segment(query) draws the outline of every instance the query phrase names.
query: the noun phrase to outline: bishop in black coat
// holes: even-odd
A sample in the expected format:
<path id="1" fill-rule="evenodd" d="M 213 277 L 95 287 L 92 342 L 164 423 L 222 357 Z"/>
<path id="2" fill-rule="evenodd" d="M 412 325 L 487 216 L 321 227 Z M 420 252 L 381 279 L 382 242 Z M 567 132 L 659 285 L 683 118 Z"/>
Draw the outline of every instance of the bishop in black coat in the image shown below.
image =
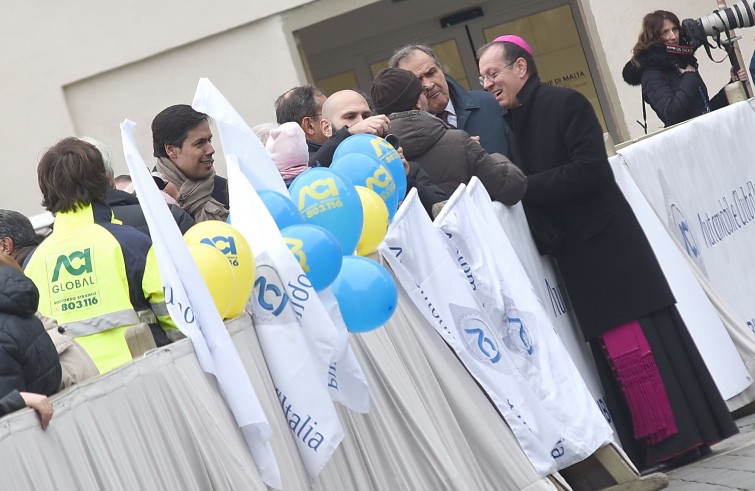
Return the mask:
<path id="1" fill-rule="evenodd" d="M 528 175 L 528 187 L 523 204 L 533 236 L 540 252 L 555 258 L 585 339 L 589 340 L 613 328 L 676 303 L 648 241 L 615 180 L 607 158 L 600 124 L 588 100 L 575 90 L 541 84 L 536 75 L 529 78 L 517 96 L 521 106 L 510 110 L 505 117 L 514 135 L 512 160 Z"/>
<path id="2" fill-rule="evenodd" d="M 501 42 L 502 48 L 480 54 L 480 69 L 486 88 L 509 110 L 505 117 L 511 131 L 511 158 L 528 175 L 528 188 L 522 201 L 532 235 L 541 254 L 549 254 L 555 259 L 584 337 L 589 340 L 604 391 L 604 396 L 625 451 L 637 466 L 642 469 L 683 456 L 699 456 L 700 450 L 737 432 L 736 426 L 675 305 L 675 300 L 653 251 L 632 210 L 615 181 L 606 153 L 600 124 L 589 101 L 576 90 L 542 84 L 539 80 L 531 50 L 524 40 L 515 37 L 517 42 Z M 631 350 L 622 354 L 639 361 L 640 342 L 633 349 L 631 342 L 618 346 L 614 342 L 618 333 L 623 343 L 638 336 L 649 346 L 651 356 L 638 371 L 643 383 L 663 388 L 658 394 L 647 396 L 641 390 L 638 399 L 636 373 L 616 372 L 617 357 L 608 354 L 607 336 L 613 338 L 612 347 Z M 664 414 L 666 429 L 673 425 L 673 431 L 663 435 L 635 437 L 635 431 L 654 410 Z M 634 402 L 651 405 L 631 409 L 627 400 L 630 393 Z"/>

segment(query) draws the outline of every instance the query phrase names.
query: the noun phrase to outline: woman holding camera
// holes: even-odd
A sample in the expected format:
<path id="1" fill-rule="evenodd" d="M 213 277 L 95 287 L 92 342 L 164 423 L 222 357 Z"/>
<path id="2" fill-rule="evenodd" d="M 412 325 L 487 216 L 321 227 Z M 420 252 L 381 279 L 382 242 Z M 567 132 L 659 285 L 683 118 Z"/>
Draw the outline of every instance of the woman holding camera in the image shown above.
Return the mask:
<path id="1" fill-rule="evenodd" d="M 630 85 L 641 85 L 643 100 L 651 106 L 666 127 L 679 123 L 727 105 L 727 100 L 723 89 L 711 99 L 708 95 L 707 88 L 698 71 L 698 62 L 694 55 L 694 48 L 690 47 L 683 37 L 678 17 L 671 12 L 659 10 L 648 14 L 643 19 L 642 30 L 632 52 L 633 56 L 623 69 L 623 78 Z M 747 81 L 746 72 L 742 69 L 735 73 L 732 68 L 731 81 Z"/>

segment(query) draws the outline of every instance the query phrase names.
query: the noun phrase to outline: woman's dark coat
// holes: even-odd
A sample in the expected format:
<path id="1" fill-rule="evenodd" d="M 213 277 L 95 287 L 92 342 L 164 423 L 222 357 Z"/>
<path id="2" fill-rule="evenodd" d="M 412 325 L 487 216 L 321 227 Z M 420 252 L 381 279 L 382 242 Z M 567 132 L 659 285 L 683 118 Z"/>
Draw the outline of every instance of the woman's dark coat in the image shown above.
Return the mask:
<path id="1" fill-rule="evenodd" d="M 631 60 L 626 64 L 622 72 L 624 80 L 629 84 L 634 86 L 641 85 L 643 98 L 667 127 L 687 120 L 727 105 L 726 97 L 723 89 L 710 101 L 707 88 L 698 71 L 679 74 L 678 67 L 683 68 L 690 65 L 697 68 L 698 64 L 696 58 L 691 55 L 677 55 L 667 53 L 664 45 L 652 45 L 646 50 L 639 52 L 636 57 L 639 66 L 635 65 Z"/>

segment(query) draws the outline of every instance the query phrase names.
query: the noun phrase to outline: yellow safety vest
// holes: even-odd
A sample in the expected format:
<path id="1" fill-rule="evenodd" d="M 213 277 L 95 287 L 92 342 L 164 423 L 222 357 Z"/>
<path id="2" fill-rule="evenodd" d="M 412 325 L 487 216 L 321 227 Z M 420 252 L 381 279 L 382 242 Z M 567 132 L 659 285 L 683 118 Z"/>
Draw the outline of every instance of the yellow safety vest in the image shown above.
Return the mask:
<path id="1" fill-rule="evenodd" d="M 95 222 L 92 206 L 88 205 L 74 211 L 57 214 L 54 231 L 34 252 L 24 272 L 38 287 L 40 295 L 39 311 L 44 315 L 55 318 L 68 335 L 75 337 L 93 359 L 101 374 L 131 361 L 131 356 L 124 335 L 125 330 L 140 322 L 154 323 L 156 318 L 166 328 L 177 328 L 167 313 L 159 272 L 146 267 L 142 281 L 142 289 L 152 311 L 146 310 L 137 313 L 130 300 L 128 279 L 123 251 L 119 242 L 109 231 Z"/>

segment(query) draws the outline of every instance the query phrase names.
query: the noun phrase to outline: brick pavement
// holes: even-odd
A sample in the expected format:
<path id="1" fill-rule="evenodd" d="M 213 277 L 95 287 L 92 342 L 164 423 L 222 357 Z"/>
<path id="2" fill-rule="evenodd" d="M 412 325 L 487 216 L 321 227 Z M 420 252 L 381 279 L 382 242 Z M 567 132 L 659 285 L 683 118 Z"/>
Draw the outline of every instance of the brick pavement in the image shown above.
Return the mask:
<path id="1" fill-rule="evenodd" d="M 755 491 L 755 415 L 750 415 L 736 420 L 741 433 L 711 448 L 713 452 L 704 458 L 680 468 L 666 472 L 670 482 L 666 489 L 674 491 L 717 491 L 740 490 Z"/>

